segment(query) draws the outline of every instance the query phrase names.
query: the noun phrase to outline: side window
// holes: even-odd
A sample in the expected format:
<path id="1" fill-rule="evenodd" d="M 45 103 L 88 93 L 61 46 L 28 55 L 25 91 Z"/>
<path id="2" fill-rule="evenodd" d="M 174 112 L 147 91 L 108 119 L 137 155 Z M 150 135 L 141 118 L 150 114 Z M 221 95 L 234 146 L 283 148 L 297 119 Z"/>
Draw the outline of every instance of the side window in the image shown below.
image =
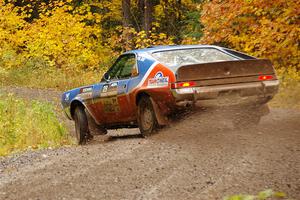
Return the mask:
<path id="1" fill-rule="evenodd" d="M 136 75 L 132 72 L 135 72 L 137 68 L 136 63 L 136 59 L 134 54 L 126 54 L 128 55 L 124 55 L 120 56 L 109 71 L 108 73 L 109 73 L 111 79 L 122 79 L 131 77 L 132 75 Z"/>

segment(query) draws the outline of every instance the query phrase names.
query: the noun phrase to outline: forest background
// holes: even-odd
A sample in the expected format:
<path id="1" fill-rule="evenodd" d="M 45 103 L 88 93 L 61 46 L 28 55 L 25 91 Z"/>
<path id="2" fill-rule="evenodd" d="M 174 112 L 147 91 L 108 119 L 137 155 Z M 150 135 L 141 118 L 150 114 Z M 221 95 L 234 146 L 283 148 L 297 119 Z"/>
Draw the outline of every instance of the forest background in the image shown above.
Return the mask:
<path id="1" fill-rule="evenodd" d="M 291 96 L 296 97 L 300 101 L 299 81 L 300 59 L 300 5 L 298 0 L 153 0 L 10 0 L 0 0 L 0 79 L 2 85 L 13 85 L 40 88 L 55 88 L 59 90 L 64 90 L 79 86 L 98 82 L 105 70 L 109 67 L 119 54 L 127 50 L 155 45 L 196 44 L 213 44 L 231 48 L 241 51 L 259 58 L 269 58 L 273 63 L 281 79 L 282 87 L 285 91 L 289 89 L 289 93 L 282 96 L 284 100 Z"/>

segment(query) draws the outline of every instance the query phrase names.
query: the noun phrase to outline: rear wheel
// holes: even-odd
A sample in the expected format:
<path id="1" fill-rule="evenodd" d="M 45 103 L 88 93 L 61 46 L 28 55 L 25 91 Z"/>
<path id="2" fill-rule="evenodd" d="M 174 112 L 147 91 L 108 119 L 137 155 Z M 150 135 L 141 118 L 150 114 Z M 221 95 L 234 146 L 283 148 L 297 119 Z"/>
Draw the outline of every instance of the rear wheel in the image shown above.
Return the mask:
<path id="1" fill-rule="evenodd" d="M 158 125 L 155 113 L 150 97 L 145 96 L 141 98 L 138 104 L 138 123 L 141 134 L 145 137 L 149 136 L 151 134 L 157 129 Z"/>
<path id="2" fill-rule="evenodd" d="M 75 129 L 76 137 L 78 144 L 82 145 L 86 143 L 89 138 L 90 140 L 92 136 L 90 135 L 88 126 L 88 122 L 86 114 L 83 107 L 79 107 L 79 106 L 75 108 L 74 117 L 75 125 Z"/>

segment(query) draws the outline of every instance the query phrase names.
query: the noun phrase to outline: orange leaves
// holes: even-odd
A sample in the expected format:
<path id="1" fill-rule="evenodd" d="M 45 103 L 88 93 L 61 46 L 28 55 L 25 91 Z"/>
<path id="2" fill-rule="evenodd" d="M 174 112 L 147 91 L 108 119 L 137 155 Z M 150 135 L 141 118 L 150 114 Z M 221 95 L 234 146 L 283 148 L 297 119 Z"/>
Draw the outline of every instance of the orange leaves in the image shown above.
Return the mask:
<path id="1" fill-rule="evenodd" d="M 277 67 L 296 67 L 300 70 L 300 54 L 299 49 L 300 31 L 299 27 L 300 23 L 298 18 L 300 10 L 300 6 L 297 0 L 286 1 L 282 0 L 269 1 L 253 0 L 249 1 L 241 0 L 229 0 L 227 1 L 215 1 L 207 2 L 203 7 L 203 13 L 201 20 L 204 25 L 204 32 L 205 34 L 201 41 L 203 43 L 222 43 L 234 48 L 259 57 L 266 57 L 272 59 L 274 63 Z"/>

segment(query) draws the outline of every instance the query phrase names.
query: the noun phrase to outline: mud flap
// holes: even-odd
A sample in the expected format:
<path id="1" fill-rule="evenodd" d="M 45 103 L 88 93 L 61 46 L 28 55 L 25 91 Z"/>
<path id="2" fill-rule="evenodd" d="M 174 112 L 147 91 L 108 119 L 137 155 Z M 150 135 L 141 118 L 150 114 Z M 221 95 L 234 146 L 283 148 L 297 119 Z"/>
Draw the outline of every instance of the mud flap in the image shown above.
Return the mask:
<path id="1" fill-rule="evenodd" d="M 151 102 L 153 106 L 153 107 L 156 117 L 157 121 L 159 125 L 164 126 L 169 124 L 169 121 L 167 117 L 162 114 L 157 103 L 151 98 L 150 97 L 151 101 Z"/>

